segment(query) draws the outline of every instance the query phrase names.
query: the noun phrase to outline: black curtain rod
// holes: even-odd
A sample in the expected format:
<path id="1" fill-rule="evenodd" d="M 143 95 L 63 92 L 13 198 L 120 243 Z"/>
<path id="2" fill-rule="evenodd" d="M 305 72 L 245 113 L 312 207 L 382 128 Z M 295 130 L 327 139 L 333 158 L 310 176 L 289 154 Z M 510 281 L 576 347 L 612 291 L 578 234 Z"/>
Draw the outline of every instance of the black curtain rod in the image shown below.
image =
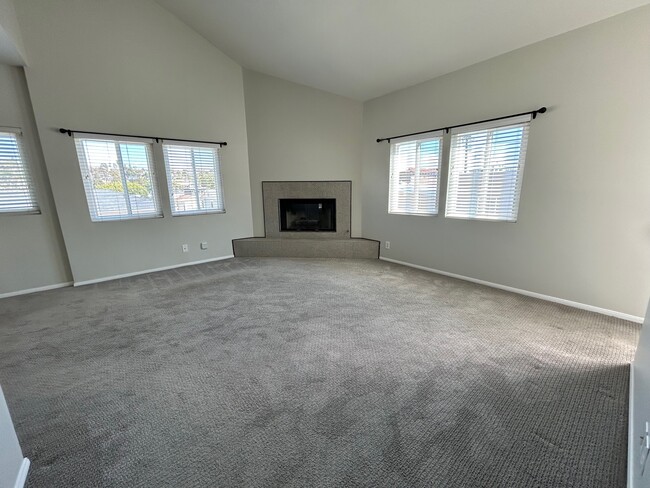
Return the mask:
<path id="1" fill-rule="evenodd" d="M 524 112 L 516 114 L 482 120 L 474 122 L 442 127 L 434 129 L 405 134 L 384 138 L 377 138 L 377 143 L 384 141 L 390 142 L 391 140 L 400 138 L 444 130 L 447 134 L 450 129 L 483 123 L 507 119 L 530 114 L 534 120 L 538 114 L 542 114 L 547 111 L 547 107 L 542 107 L 536 110 Z"/>
<path id="2" fill-rule="evenodd" d="M 60 128 L 59 132 L 63 134 L 67 134 L 72 138 L 73 133 L 90 134 L 103 135 L 121 137 L 130 137 L 148 139 L 155 139 L 157 143 L 162 140 L 172 141 L 187 142 L 196 143 L 213 144 L 217 144 L 221 146 L 226 146 L 228 142 L 220 142 L 208 141 L 196 140 L 182 139 L 159 137 L 124 134 L 113 133 L 97 132 L 75 130 Z"/>

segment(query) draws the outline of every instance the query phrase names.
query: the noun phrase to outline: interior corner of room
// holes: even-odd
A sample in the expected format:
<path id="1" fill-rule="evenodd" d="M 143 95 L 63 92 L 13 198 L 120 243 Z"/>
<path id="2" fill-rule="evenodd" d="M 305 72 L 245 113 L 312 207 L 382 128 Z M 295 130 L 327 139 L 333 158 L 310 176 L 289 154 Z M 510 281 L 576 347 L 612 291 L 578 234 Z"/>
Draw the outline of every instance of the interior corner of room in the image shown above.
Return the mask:
<path id="1" fill-rule="evenodd" d="M 310 273 L 332 272 L 332 291 L 323 285 L 322 297 L 340 297 L 342 313 L 352 313 L 351 296 L 364 290 L 380 295 L 394 283 L 400 294 L 449 291 L 449 304 L 437 294 L 443 315 L 452 302 L 467 317 L 478 317 L 500 305 L 509 321 L 514 308 L 566 347 L 571 340 L 595 340 L 575 362 L 591 365 L 589 354 L 602 354 L 626 381 L 638 339 L 628 397 L 599 399 L 629 411 L 628 487 L 650 486 L 638 460 L 650 452 L 650 340 L 645 320 L 650 292 L 650 164 L 650 4 L 626 0 L 627 8 L 594 6 L 593 20 L 578 22 L 573 8 L 552 33 L 531 20 L 529 37 L 514 27 L 490 44 L 492 52 L 475 45 L 461 61 L 459 51 L 440 57 L 435 76 L 424 67 L 406 72 L 406 59 L 429 52 L 421 46 L 402 57 L 384 84 L 372 78 L 379 65 L 398 58 L 377 54 L 358 60 L 354 77 L 345 70 L 355 65 L 351 57 L 328 68 L 327 50 L 312 49 L 319 65 L 294 44 L 295 61 L 266 56 L 272 48 L 247 53 L 250 44 L 206 14 L 218 6 L 194 0 L 183 6 L 170 1 L 0 0 L 0 133 L 18 132 L 37 205 L 28 212 L 3 212 L 2 187 L 13 183 L 0 172 L 0 357 L 4 346 L 48 354 L 43 343 L 24 345 L 18 315 L 29 311 L 22 299 L 55 303 L 50 290 L 95 294 L 87 285 L 103 283 L 127 302 L 139 294 L 163 307 L 178 300 L 169 289 L 156 296 L 155 272 L 177 272 L 179 286 L 193 287 L 187 280 L 221 276 L 229 307 L 246 297 L 269 314 L 253 317 L 261 324 L 279 310 L 303 307 L 286 297 L 300 288 L 284 288 L 291 279 L 316 280 Z M 450 188 L 457 189 L 451 168 L 457 127 L 521 113 L 529 114 L 513 215 L 504 219 L 459 218 L 450 211 Z M 120 153 L 119 141 L 143 145 L 149 180 L 131 191 L 155 196 L 156 212 L 143 218 L 114 219 L 94 213 L 80 146 L 87 139 L 112 141 L 110 150 Z M 435 194 L 435 209 L 425 215 L 391 208 L 391 185 L 408 185 L 415 170 L 391 173 L 392 153 L 399 142 L 435 140 L 436 164 L 424 177 L 433 181 L 422 199 Z M 176 141 L 180 147 L 207 148 L 201 163 L 216 167 L 214 207 L 205 211 L 183 211 L 179 196 L 198 199 L 197 154 L 178 152 L 178 165 L 188 164 L 196 188 L 193 194 L 171 177 L 169 145 Z M 279 31 L 294 32 L 291 21 L 320 13 L 331 28 L 335 11 L 350 13 L 343 5 L 287 7 L 285 20 L 269 17 Z M 255 294 L 273 271 L 282 275 L 282 258 L 293 277 L 278 285 L 278 295 Z M 11 445 L 12 479 L 26 474 L 22 453 Z M 309 258 L 381 258 L 369 263 L 312 260 L 301 271 L 298 260 Z M 4 390 L 9 408 L 23 411 L 30 398 L 11 398 L 21 386 Z M 19 437 L 34 439 L 27 419 L 13 416 Z M 217 5 L 234 18 L 250 8 L 219 1 Z M 329 346 L 340 331 L 322 338 L 305 311 L 306 328 Z M 116 473 L 105 473 L 98 485 L 128 486 Z M 7 362 L 0 372 L 0 386 L 16 373 L 17 363 Z M 574 316 L 580 335 L 561 336 L 565 321 Z M 385 325 L 369 308 L 383 306 L 365 295 L 367 319 Z M 121 158 L 125 206 L 134 205 Z M 258 428 L 273 430 L 274 415 L 283 418 L 278 406 Z M 220 291 L 217 278 L 191 297 Z M 305 358 L 311 381 L 327 383 Z M 136 288 L 137 281 L 113 281 L 143 275 L 148 286 Z M 120 339 L 98 330 L 99 337 L 116 347 Z M 316 33 L 304 34 L 306 46 L 319 46 Z M 113 314 L 117 303 L 101 297 L 98 302 Z M 85 341 L 95 322 L 88 318 L 88 328 L 75 331 Z M 47 464 L 48 455 L 39 452 L 33 470 Z M 334 399 L 319 411 L 346 409 Z M 269 349 L 253 349 L 272 365 Z M 354 0 L 359 9 L 373 9 L 370 1 Z M 582 386 L 590 386 L 588 374 L 573 379 Z M 358 277 L 364 273 L 379 281 L 371 286 Z M 260 283 L 246 274 L 259 265 Z M 11 419 L 0 410 L 0 432 Z M 341 419 L 346 429 L 353 429 L 354 418 Z M 314 222 L 313 209 L 330 219 Z M 268 341 L 287 331 L 278 325 Z M 262 39 L 268 30 L 261 28 L 251 39 Z M 412 330 L 398 317 L 398 331 Z M 382 1 L 398 19 L 399 8 Z M 384 468 L 396 460 L 384 452 Z M 131 400 L 113 398 L 122 409 Z M 200 313 L 216 313 L 216 302 Z M 146 320 L 162 320 L 153 309 Z M 38 449 L 22 443 L 25 455 Z M 177 279 L 162 273 L 164 285 Z M 133 344 L 153 353 L 129 334 Z M 170 337 L 164 348 L 183 340 Z M 189 402 L 201 400 L 183 390 Z M 331 479 L 344 480 L 344 468 Z M 366 349 L 360 357 L 375 361 Z M 533 397 L 538 383 L 527 385 Z M 0 487 L 11 486 L 0 474 Z M 301 339 L 295 330 L 287 341 Z"/>

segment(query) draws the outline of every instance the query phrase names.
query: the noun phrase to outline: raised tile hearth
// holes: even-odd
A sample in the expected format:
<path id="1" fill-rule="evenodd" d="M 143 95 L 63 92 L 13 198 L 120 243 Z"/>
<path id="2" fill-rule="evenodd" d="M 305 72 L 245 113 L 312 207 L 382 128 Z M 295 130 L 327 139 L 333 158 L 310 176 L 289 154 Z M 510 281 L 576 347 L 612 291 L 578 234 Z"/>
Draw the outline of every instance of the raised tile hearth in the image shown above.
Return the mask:
<path id="1" fill-rule="evenodd" d="M 305 257 L 360 258 L 376 259 L 379 255 L 379 241 L 351 237 L 351 201 L 352 181 L 266 181 L 262 182 L 265 236 L 233 240 L 234 255 L 238 257 Z"/>

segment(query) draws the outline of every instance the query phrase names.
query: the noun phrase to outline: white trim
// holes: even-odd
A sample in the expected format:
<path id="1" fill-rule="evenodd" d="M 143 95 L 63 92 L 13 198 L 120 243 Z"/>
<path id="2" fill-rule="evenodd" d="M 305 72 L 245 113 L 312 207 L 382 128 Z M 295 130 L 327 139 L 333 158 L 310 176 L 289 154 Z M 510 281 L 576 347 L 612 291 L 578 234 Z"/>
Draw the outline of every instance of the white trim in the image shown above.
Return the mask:
<path id="1" fill-rule="evenodd" d="M 634 419 L 634 362 L 630 362 L 629 394 L 629 401 L 628 424 L 628 439 L 627 472 L 627 488 L 633 488 L 634 484 L 633 475 L 633 470 L 634 466 L 633 457 L 634 451 L 633 447 L 634 441 L 633 435 Z"/>
<path id="2" fill-rule="evenodd" d="M 0 132 L 16 134 L 23 135 L 23 130 L 19 127 L 4 126 L 0 126 Z"/>
<path id="3" fill-rule="evenodd" d="M 45 291 L 72 286 L 74 282 L 65 282 L 56 284 L 33 288 L 21 290 L 5 293 L 0 294 L 0 299 L 7 298 L 15 296 L 28 294 Z"/>
<path id="4" fill-rule="evenodd" d="M 211 149 L 215 149 L 215 144 L 221 148 L 221 142 L 204 142 L 182 141 L 171 139 L 167 140 L 161 137 L 160 141 L 163 146 L 175 146 L 198 147 L 202 147 Z"/>
<path id="5" fill-rule="evenodd" d="M 461 275 L 414 264 L 380 256 L 380 260 L 386 261 L 442 275 L 491 287 L 523 295 L 548 301 L 576 308 L 618 318 L 638 323 L 643 323 L 643 317 L 636 316 L 629 314 L 607 309 L 565 299 L 542 294 L 482 280 Z"/>
<path id="6" fill-rule="evenodd" d="M 25 484 L 29 469 L 30 465 L 30 461 L 28 458 L 24 458 L 17 476 L 14 486 L 14 488 L 23 488 Z"/>
<path id="7" fill-rule="evenodd" d="M 76 140 L 100 140 L 118 142 L 122 142 L 139 143 L 144 144 L 153 145 L 154 141 L 154 138 L 142 137 L 138 137 L 125 135 L 123 136 L 106 134 L 90 133 L 77 133 L 74 131 L 72 131 L 73 137 Z"/>
<path id="8" fill-rule="evenodd" d="M 234 255 L 229 255 L 213 258 L 197 261 L 189 262 L 145 270 L 123 274 L 104 277 L 95 279 L 80 281 L 75 281 L 73 285 L 75 287 L 98 283 L 124 278 L 151 273 L 173 269 L 182 267 L 195 265 L 234 258 Z"/>
<path id="9" fill-rule="evenodd" d="M 391 145 L 400 143 L 404 142 L 421 141 L 426 141 L 436 139 L 442 139 L 444 137 L 444 129 L 442 129 L 437 131 L 418 134 L 393 138 L 390 139 L 390 143 Z M 441 141 L 441 154 L 442 152 L 442 140 Z M 392 142 L 396 140 L 398 142 Z"/>

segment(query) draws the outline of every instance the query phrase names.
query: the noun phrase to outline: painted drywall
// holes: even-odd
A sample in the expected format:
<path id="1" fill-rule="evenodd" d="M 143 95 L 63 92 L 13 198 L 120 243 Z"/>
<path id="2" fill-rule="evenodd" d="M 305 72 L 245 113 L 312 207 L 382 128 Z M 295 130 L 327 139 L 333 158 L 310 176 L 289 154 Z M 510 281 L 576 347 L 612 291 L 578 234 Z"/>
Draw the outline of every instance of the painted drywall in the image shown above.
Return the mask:
<path id="1" fill-rule="evenodd" d="M 231 239 L 252 235 L 251 210 L 242 68 L 152 0 L 21 0 L 16 7 L 30 61 L 26 74 L 56 204 L 75 282 L 79 282 L 213 258 L 232 254 Z M 91 223 L 72 137 L 58 133 L 59 126 L 85 130 L 205 140 L 227 141 L 228 145 L 221 153 L 226 206 L 226 214 L 172 217 L 160 148 L 156 146 L 154 155 L 164 218 L 115 222 Z M 201 241 L 208 241 L 208 250 L 200 250 Z M 182 253 L 183 243 L 189 244 L 189 253 Z"/>
<path id="2" fill-rule="evenodd" d="M 644 7 L 533 45 L 413 87 L 367 102 L 364 106 L 363 141 L 363 237 L 392 241 L 390 251 L 382 247 L 382 254 L 388 258 L 642 317 L 650 291 L 650 193 L 647 186 L 650 179 L 650 115 L 650 7 Z M 434 217 L 388 215 L 387 210 L 389 167 L 389 144 L 375 142 L 376 138 L 456 124 L 535 109 L 545 104 L 550 110 L 532 123 L 517 224 L 444 219 L 446 172 L 443 166 L 440 216 Z"/>
<path id="3" fill-rule="evenodd" d="M 0 127 L 21 127 L 23 131 L 25 154 L 36 186 L 38 203 L 42 214 L 27 215 L 23 214 L 0 215 L 0 295 L 30 289 L 53 285 L 71 281 L 66 254 L 51 193 L 23 70 L 21 67 L 0 65 Z"/>
<path id="4" fill-rule="evenodd" d="M 264 235 L 261 181 L 269 180 L 352 180 L 352 236 L 361 236 L 361 151 L 362 103 L 353 100 L 255 72 L 244 70 L 244 80 L 249 151 L 252 205 L 255 237 Z"/>
<path id="5" fill-rule="evenodd" d="M 14 4 L 14 0 L 0 0 L 0 64 L 19 65 L 24 65 L 26 61 L 26 57 L 20 29 L 17 19 Z"/>
<path id="6" fill-rule="evenodd" d="M 631 366 L 633 379 L 631 401 L 630 436 L 630 456 L 628 460 L 629 470 L 629 487 L 634 488 L 650 487 L 650 458 L 645 458 L 648 449 L 641 449 L 647 435 L 645 426 L 646 422 L 650 422 L 650 305 L 649 305 L 641 332 L 635 359 Z M 645 470 L 642 470 L 641 460 L 645 460 Z"/>
<path id="7" fill-rule="evenodd" d="M 0 488 L 14 488 L 23 462 L 23 456 L 14 428 L 12 421 L 2 389 L 0 387 Z"/>

